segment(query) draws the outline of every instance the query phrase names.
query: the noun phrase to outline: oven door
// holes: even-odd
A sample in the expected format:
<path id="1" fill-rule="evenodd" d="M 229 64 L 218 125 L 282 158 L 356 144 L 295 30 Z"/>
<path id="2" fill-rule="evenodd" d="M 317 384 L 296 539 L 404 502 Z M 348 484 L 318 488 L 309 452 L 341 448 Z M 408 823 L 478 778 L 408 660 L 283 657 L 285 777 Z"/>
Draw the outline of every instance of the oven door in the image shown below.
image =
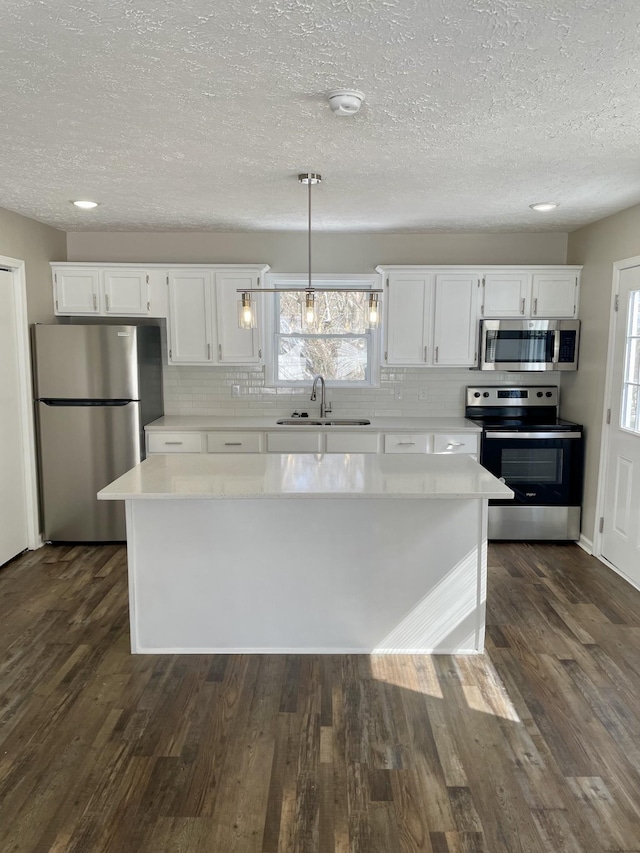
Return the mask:
<path id="1" fill-rule="evenodd" d="M 515 493 L 514 503 L 541 506 L 581 506 L 583 471 L 583 437 L 581 432 L 528 432 L 490 428 L 485 431 L 482 444 L 481 464 L 497 477 L 505 482 Z M 491 501 L 492 505 L 511 503 L 502 501 Z"/>

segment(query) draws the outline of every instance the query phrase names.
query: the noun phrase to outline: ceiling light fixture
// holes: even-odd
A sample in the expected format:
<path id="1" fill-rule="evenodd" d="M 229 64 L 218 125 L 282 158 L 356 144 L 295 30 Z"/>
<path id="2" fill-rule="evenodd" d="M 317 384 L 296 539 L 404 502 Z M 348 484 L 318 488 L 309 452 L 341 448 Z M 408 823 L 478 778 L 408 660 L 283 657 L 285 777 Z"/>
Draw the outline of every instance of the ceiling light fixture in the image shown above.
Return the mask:
<path id="1" fill-rule="evenodd" d="M 84 209 L 91 209 L 97 207 L 98 203 L 93 201 L 87 200 L 77 200 L 72 203 L 79 208 Z"/>
<path id="2" fill-rule="evenodd" d="M 336 116 L 347 117 L 355 115 L 360 109 L 365 97 L 363 93 L 357 90 L 341 89 L 336 89 L 327 93 L 327 97 L 331 110 Z"/>
<path id="3" fill-rule="evenodd" d="M 238 305 L 238 324 L 241 329 L 253 329 L 256 325 L 256 318 L 255 305 L 250 294 L 257 293 L 283 293 L 290 292 L 304 294 L 304 302 L 302 308 L 302 317 L 303 325 L 309 326 L 313 325 L 316 315 L 316 294 L 324 292 L 365 292 L 369 295 L 365 323 L 370 328 L 377 328 L 380 322 L 379 294 L 383 292 L 382 289 L 373 289 L 365 287 L 329 287 L 313 288 L 312 276 L 311 238 L 312 234 L 311 223 L 311 188 L 322 181 L 321 175 L 316 173 L 303 173 L 298 175 L 298 182 L 308 185 L 308 281 L 306 288 L 240 288 L 236 291 L 241 295 Z"/>
<path id="4" fill-rule="evenodd" d="M 542 202 L 529 205 L 530 208 L 538 212 L 548 212 L 557 208 L 560 204 L 553 202 Z"/>

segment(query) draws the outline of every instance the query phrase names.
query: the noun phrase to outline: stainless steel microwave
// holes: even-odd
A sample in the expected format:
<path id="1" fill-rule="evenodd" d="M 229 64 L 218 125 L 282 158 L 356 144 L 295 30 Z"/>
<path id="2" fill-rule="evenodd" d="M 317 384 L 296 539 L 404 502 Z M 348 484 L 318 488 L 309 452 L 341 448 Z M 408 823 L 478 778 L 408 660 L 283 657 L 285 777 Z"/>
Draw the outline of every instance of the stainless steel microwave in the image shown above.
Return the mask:
<path id="1" fill-rule="evenodd" d="M 577 370 L 580 329 L 580 320 L 547 320 L 522 320 L 484 320 L 480 322 L 480 350 L 479 369 L 497 371 L 542 371 Z"/>

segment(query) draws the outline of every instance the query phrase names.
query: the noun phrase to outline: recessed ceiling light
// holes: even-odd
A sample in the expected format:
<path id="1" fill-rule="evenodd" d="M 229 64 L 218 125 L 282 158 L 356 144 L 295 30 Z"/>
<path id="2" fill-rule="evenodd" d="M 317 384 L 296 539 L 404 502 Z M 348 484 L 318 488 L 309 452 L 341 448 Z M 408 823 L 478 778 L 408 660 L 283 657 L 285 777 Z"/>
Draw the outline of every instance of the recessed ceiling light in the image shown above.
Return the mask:
<path id="1" fill-rule="evenodd" d="M 536 211 L 541 212 L 547 212 L 556 208 L 560 205 L 554 202 L 543 202 L 529 205 L 530 208 Z"/>
<path id="2" fill-rule="evenodd" d="M 74 205 L 82 209 L 91 209 L 97 207 L 98 203 L 93 201 L 85 200 L 72 201 Z"/>

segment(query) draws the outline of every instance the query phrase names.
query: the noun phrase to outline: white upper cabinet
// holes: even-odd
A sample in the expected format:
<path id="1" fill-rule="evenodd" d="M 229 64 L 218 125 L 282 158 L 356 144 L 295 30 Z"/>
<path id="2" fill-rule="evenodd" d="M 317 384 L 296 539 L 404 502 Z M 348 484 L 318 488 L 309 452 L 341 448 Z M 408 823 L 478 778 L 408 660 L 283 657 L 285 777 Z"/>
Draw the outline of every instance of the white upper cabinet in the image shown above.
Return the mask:
<path id="1" fill-rule="evenodd" d="M 570 318 L 577 317 L 578 303 L 578 274 L 559 272 L 532 273 L 531 306 L 531 316 L 541 318 Z"/>
<path id="2" fill-rule="evenodd" d="M 520 318 L 526 315 L 530 292 L 530 275 L 526 272 L 517 272 L 486 272 L 483 277 L 483 292 L 481 302 L 481 316 L 489 318 Z"/>
<path id="3" fill-rule="evenodd" d="M 477 301 L 480 284 L 480 279 L 478 273 L 438 273 L 435 277 L 434 329 L 433 338 L 434 345 L 433 356 L 433 366 L 474 366 L 477 360 Z"/>
<path id="4" fill-rule="evenodd" d="M 214 350 L 212 307 L 212 288 L 213 274 L 208 270 L 171 270 L 168 274 L 169 305 L 168 342 L 169 364 L 213 364 Z"/>
<path id="5" fill-rule="evenodd" d="M 61 314 L 93 315 L 101 313 L 101 270 L 89 267 L 52 267 L 53 273 L 54 299 L 54 311 L 56 315 Z"/>
<path id="6" fill-rule="evenodd" d="M 135 315 L 148 315 L 150 308 L 149 285 L 149 276 L 146 270 L 119 268 L 114 269 L 105 269 L 103 273 L 104 303 L 103 308 L 105 313 L 122 316 Z"/>
<path id="7" fill-rule="evenodd" d="M 449 367 L 454 366 L 472 366 L 475 362 L 477 331 L 477 297 L 480 279 L 478 274 L 465 271 L 457 272 L 452 267 L 450 272 L 426 268 L 416 268 L 402 271 L 401 267 L 376 268 L 384 274 L 386 298 L 386 328 L 385 365 Z"/>
<path id="8" fill-rule="evenodd" d="M 53 277 L 54 297 L 54 311 L 55 315 L 79 316 L 93 314 L 100 316 L 135 317 L 141 316 L 156 317 L 167 317 L 166 269 L 148 268 L 142 265 L 111 264 L 82 265 L 70 262 L 51 264 Z"/>
<path id="9" fill-rule="evenodd" d="M 237 304 L 240 298 L 239 289 L 252 289 L 260 286 L 268 266 L 257 266 L 243 267 L 222 267 L 218 266 L 173 268 L 168 271 L 169 300 L 168 336 L 170 364 L 260 364 L 262 357 L 259 334 L 260 318 L 256 329 L 246 330 L 238 328 Z M 255 307 L 259 310 L 259 300 Z"/>
<path id="10" fill-rule="evenodd" d="M 544 268 L 489 270 L 483 271 L 483 288 L 480 315 L 486 318 L 577 318 L 578 306 L 580 267 Z"/>
<path id="11" fill-rule="evenodd" d="M 238 328 L 238 302 L 242 296 L 237 290 L 241 288 L 254 289 L 262 284 L 262 275 L 257 272 L 233 271 L 221 271 L 215 274 L 217 348 L 217 361 L 222 364 L 259 364 L 262 357 L 259 328 L 248 330 Z M 255 310 L 259 310 L 259 300 L 254 296 Z"/>
<path id="12" fill-rule="evenodd" d="M 389 272 L 385 277 L 386 315 L 386 344 L 384 358 L 384 363 L 388 365 L 413 365 L 424 366 L 430 363 L 431 342 L 430 337 L 433 288 L 433 276 L 428 272 L 419 270 L 414 272 Z"/>

